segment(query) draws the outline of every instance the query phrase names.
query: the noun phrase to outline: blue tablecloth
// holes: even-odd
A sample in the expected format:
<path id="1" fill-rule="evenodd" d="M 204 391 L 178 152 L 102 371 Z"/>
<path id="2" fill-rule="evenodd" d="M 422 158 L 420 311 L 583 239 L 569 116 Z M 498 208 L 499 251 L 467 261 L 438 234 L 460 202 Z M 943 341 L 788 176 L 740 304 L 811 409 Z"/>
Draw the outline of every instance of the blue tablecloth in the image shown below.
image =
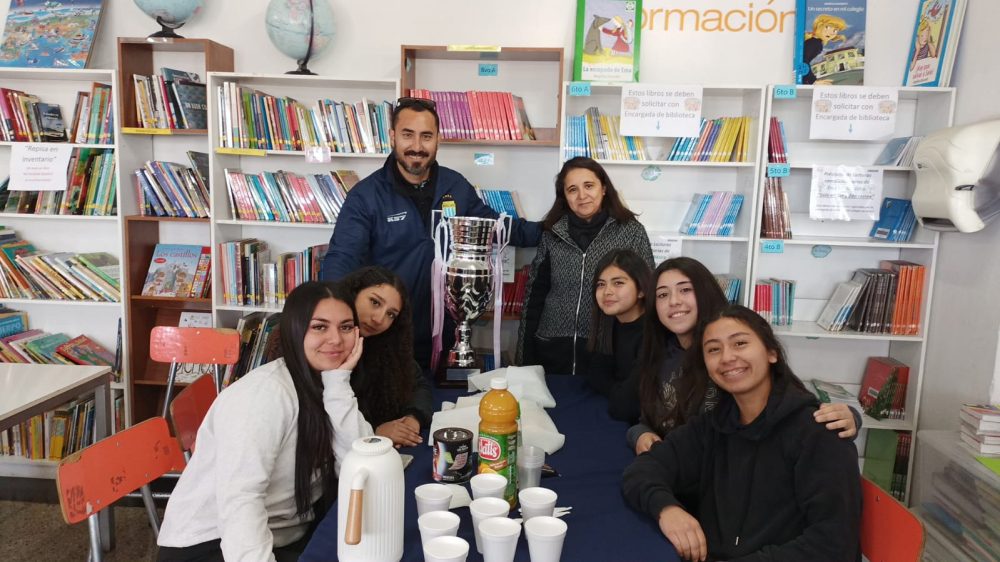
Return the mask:
<path id="1" fill-rule="evenodd" d="M 621 473 L 634 456 L 625 443 L 626 424 L 611 419 L 607 413 L 607 400 L 587 388 L 581 377 L 549 376 L 548 384 L 558 404 L 548 412 L 560 431 L 566 435 L 566 443 L 560 451 L 547 457 L 546 462 L 560 473 L 559 477 L 543 478 L 541 485 L 558 492 L 557 506 L 573 506 L 573 511 L 563 519 L 568 523 L 568 532 L 562 555 L 562 562 L 628 562 L 679 561 L 673 547 L 662 535 L 652 519 L 629 508 L 621 494 Z M 432 481 L 432 449 L 427 445 L 400 450 L 415 457 L 405 472 L 406 488 L 405 508 L 404 561 L 422 562 L 423 558 L 413 491 L 416 486 Z M 319 524 L 301 560 L 305 562 L 337 561 L 337 515 L 335 506 Z M 469 562 L 479 562 L 483 557 L 476 552 L 469 508 L 454 509 L 461 519 L 459 535 L 470 543 Z M 529 556 L 526 539 L 522 530 L 515 561 L 528 562 Z M 435 389 L 435 401 L 452 400 L 464 393 Z"/>

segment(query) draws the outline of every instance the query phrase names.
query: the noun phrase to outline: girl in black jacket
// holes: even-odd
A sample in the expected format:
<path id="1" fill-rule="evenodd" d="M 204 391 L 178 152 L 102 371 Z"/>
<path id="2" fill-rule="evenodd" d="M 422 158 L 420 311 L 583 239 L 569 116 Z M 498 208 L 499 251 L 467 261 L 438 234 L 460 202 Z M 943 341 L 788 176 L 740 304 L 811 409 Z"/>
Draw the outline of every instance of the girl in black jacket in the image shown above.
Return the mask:
<path id="1" fill-rule="evenodd" d="M 682 557 L 689 560 L 764 561 L 787 561 L 820 560 L 828 562 L 860 561 L 861 491 L 856 449 L 850 441 L 841 439 L 814 422 L 813 415 L 818 403 L 788 367 L 783 351 L 768 323 L 753 311 L 733 304 L 718 312 L 698 333 L 685 368 L 688 372 L 709 378 L 721 389 L 719 404 L 711 413 L 698 416 L 667 434 L 662 443 L 639 457 L 624 472 L 623 489 L 629 504 L 657 519 L 660 528 Z"/>

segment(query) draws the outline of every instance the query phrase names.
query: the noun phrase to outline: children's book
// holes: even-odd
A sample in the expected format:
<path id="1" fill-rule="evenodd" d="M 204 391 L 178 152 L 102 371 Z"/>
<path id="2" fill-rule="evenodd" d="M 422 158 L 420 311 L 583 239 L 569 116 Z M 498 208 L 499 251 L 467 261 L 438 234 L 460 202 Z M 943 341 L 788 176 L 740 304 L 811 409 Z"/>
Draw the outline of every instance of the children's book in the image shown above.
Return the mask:
<path id="1" fill-rule="evenodd" d="M 141 295 L 146 296 L 175 297 L 186 297 L 190 296 L 193 281 L 199 260 L 203 250 L 203 246 L 193 245 L 165 244 L 157 244 L 153 254 Z"/>
<path id="2" fill-rule="evenodd" d="M 577 0 L 577 21 L 573 79 L 579 81 L 626 82 L 639 82 L 639 74 L 641 0 Z"/>
<path id="3" fill-rule="evenodd" d="M 81 335 L 66 342 L 55 348 L 55 352 L 73 363 L 81 365 L 94 365 L 113 366 L 115 363 L 115 355 L 105 348 L 85 335 Z"/>
<path id="4" fill-rule="evenodd" d="M 102 13 L 103 0 L 11 0 L 0 49 L 0 67 L 59 68 L 86 68 Z"/>
<path id="5" fill-rule="evenodd" d="M 796 32 L 794 72 L 797 84 L 819 84 L 860 85 L 864 83 L 864 71 L 867 0 L 796 0 Z"/>
<path id="6" fill-rule="evenodd" d="M 966 7 L 966 0 L 918 0 L 918 8 L 904 75 L 903 86 L 948 86 Z"/>

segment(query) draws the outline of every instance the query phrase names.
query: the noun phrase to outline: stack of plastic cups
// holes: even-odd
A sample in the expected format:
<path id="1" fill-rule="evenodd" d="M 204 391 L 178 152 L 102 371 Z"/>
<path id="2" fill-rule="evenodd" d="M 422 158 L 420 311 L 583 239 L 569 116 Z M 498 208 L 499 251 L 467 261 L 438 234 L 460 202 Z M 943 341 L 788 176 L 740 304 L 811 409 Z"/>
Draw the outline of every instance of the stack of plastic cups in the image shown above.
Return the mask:
<path id="1" fill-rule="evenodd" d="M 545 460 L 545 453 L 544 449 L 534 446 L 524 446 L 518 453 L 517 461 L 518 477 L 518 488 L 523 489 L 535 487 L 539 486 L 541 477 L 541 469 Z"/>

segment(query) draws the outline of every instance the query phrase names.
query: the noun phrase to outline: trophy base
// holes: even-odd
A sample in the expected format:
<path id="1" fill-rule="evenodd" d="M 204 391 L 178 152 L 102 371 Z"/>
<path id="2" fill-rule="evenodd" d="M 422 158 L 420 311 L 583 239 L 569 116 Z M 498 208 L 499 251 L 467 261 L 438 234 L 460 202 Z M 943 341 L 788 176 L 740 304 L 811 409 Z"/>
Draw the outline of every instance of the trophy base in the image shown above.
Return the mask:
<path id="1" fill-rule="evenodd" d="M 482 361 L 477 358 L 473 366 L 464 368 L 458 367 L 448 366 L 448 351 L 444 351 L 435 374 L 435 383 L 440 388 L 468 388 L 468 378 L 482 372 Z"/>

